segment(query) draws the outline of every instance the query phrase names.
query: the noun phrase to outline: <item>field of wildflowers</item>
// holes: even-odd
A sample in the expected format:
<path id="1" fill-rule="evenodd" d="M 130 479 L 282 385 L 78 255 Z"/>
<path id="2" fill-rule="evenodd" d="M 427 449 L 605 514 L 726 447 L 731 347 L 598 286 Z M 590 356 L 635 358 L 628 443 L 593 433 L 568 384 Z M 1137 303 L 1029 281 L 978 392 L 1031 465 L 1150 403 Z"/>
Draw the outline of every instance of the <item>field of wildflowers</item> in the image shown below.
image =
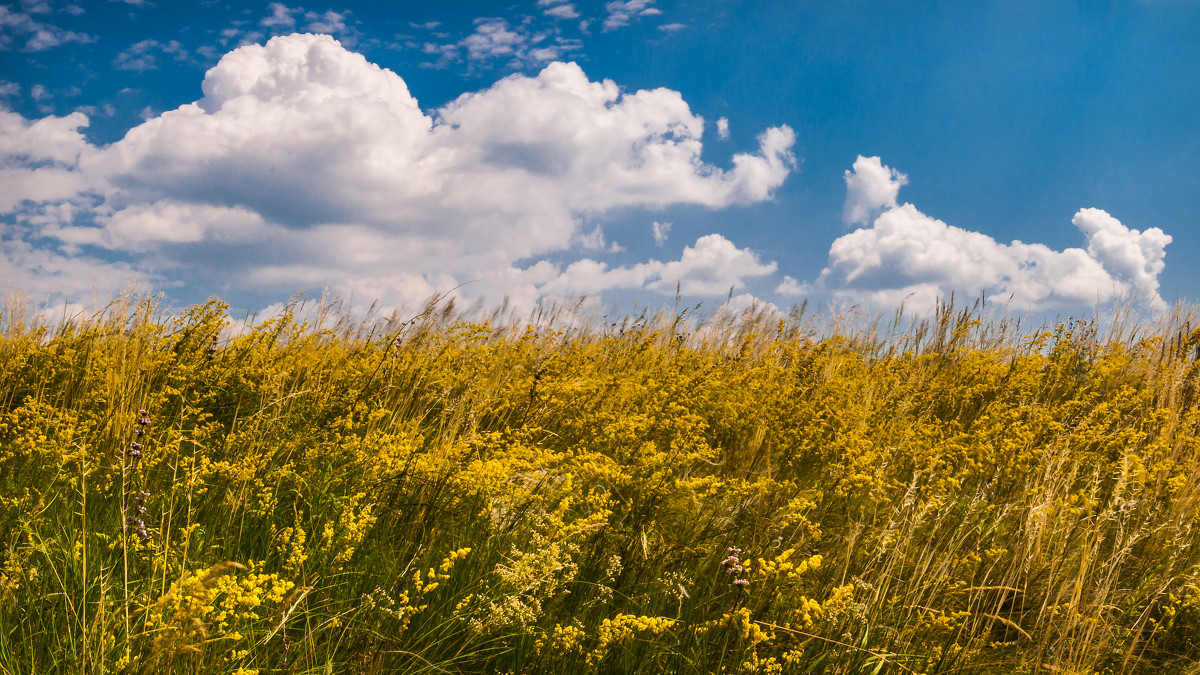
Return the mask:
<path id="1" fill-rule="evenodd" d="M 0 328 L 0 673 L 1001 673 L 1196 672 L 1200 659 L 1200 329 L 1184 309 L 1151 327 L 1071 321 L 1041 331 L 951 308 L 922 323 L 844 323 L 796 312 L 786 320 L 752 312 L 695 319 L 686 312 L 588 324 L 546 314 L 533 321 L 459 320 L 449 306 L 433 304 L 414 316 L 354 322 L 323 305 L 306 317 L 298 306 L 235 335 L 225 306 L 216 300 L 167 317 L 150 301 L 122 301 L 98 315 L 39 328 L 11 301 Z"/>

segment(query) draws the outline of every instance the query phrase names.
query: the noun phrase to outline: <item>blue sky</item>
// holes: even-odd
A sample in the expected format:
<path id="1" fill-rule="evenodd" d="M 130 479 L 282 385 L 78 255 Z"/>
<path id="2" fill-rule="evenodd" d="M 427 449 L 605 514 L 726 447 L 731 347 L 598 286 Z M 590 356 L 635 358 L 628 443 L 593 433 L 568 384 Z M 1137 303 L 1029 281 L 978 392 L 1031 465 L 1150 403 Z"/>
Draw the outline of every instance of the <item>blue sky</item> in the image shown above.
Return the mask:
<path id="1" fill-rule="evenodd" d="M 783 309 L 802 299 L 924 312 L 945 296 L 998 298 L 1018 311 L 1077 312 L 1131 293 L 1159 307 L 1200 296 L 1196 202 L 1200 144 L 1200 4 L 1194 1 L 953 3 L 814 2 L 526 1 L 513 3 L 87 2 L 32 0 L 0 4 L 0 277 L 38 303 L 80 302 L 133 281 L 181 306 L 216 294 L 242 309 L 258 309 L 324 286 L 361 304 L 408 305 L 450 288 L 463 299 L 530 307 L 541 300 L 587 295 L 598 308 L 670 303 L 678 286 L 689 300 L 773 303 Z"/>

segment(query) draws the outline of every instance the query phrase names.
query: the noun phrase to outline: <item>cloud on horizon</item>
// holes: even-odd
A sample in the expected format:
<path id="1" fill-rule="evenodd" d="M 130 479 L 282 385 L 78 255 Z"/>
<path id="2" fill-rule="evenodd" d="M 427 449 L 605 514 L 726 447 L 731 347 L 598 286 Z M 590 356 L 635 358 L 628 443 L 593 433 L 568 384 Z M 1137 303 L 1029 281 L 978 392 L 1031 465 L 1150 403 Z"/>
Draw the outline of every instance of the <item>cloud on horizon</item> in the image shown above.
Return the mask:
<path id="1" fill-rule="evenodd" d="M 924 214 L 913 205 L 896 203 L 900 187 L 907 183 L 907 176 L 882 164 L 880 158 L 859 156 L 852 169 L 846 172 L 847 195 L 843 216 L 846 223 L 867 225 L 833 241 L 826 265 L 815 282 L 804 283 L 787 276 L 775 291 L 782 295 L 799 296 L 827 293 L 839 299 L 887 310 L 902 305 L 916 313 L 927 313 L 954 293 L 971 298 L 985 294 L 1020 310 L 1039 311 L 1067 307 L 1086 307 L 1128 296 L 1144 296 L 1157 310 L 1166 306 L 1158 292 L 1158 276 L 1164 268 L 1165 248 L 1173 239 L 1156 227 L 1140 231 L 1127 227 L 1102 209 L 1081 208 L 1071 222 L 1084 235 L 1086 247 L 1055 251 L 1042 244 L 1014 241 L 1006 245 L 985 234 L 958 228 Z"/>

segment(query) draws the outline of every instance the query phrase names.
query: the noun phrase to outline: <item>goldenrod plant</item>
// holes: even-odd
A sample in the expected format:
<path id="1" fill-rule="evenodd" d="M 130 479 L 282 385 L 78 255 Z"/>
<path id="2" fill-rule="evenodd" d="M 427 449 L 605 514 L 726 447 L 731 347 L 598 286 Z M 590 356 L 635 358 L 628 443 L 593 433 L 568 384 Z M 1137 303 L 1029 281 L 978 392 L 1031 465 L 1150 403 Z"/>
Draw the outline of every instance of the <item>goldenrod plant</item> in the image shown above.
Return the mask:
<path id="1" fill-rule="evenodd" d="M 11 299 L 0 324 L 0 673 L 1002 673 L 1194 673 L 1200 666 L 1200 334 L 1194 311 L 1183 307 L 1155 322 L 1072 320 L 1033 329 L 981 308 L 945 308 L 926 320 L 751 311 L 701 316 L 696 309 L 590 321 L 566 305 L 518 322 L 511 312 L 469 318 L 442 301 L 409 315 L 361 318 L 323 301 L 310 310 L 297 300 L 266 321 L 235 322 L 217 299 L 172 315 L 151 299 L 120 298 L 102 311 L 41 324 Z"/>

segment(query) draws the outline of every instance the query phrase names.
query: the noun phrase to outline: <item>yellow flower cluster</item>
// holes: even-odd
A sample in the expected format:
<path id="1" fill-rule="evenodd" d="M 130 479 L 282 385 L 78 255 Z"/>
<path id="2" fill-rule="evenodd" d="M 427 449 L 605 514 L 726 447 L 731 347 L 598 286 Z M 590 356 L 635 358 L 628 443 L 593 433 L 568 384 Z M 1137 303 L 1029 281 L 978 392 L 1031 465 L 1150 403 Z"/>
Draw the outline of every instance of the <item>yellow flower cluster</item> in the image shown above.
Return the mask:
<path id="1" fill-rule="evenodd" d="M 550 633 L 539 638 L 535 645 L 535 651 L 539 652 L 552 651 L 568 655 L 582 655 L 584 651 L 584 642 L 586 638 L 586 632 L 581 628 L 571 625 L 564 626 L 556 623 Z"/>
<path id="2" fill-rule="evenodd" d="M 294 578 L 302 575 L 304 565 L 308 558 L 309 553 L 305 546 L 307 535 L 302 527 L 285 527 L 274 535 L 275 551 L 282 561 L 282 569 L 285 575 Z"/>
<path id="3" fill-rule="evenodd" d="M 437 567 L 429 567 L 423 578 L 419 570 L 413 572 L 412 583 L 417 593 L 424 595 L 433 591 L 443 582 L 451 578 L 450 571 L 458 561 L 465 559 L 472 549 L 468 546 L 450 552 Z"/>
<path id="4" fill-rule="evenodd" d="M 604 619 L 598 629 L 595 647 L 587 654 L 587 663 L 591 664 L 603 658 L 612 647 L 624 645 L 632 640 L 645 636 L 658 636 L 670 631 L 676 624 L 675 620 L 667 618 L 626 614 L 618 614 L 614 617 Z"/>
<path id="5" fill-rule="evenodd" d="M 339 535 L 334 545 L 334 530 L 327 524 L 325 531 L 326 544 L 332 548 L 336 546 L 337 551 L 333 563 L 339 570 L 354 554 L 356 549 L 378 517 L 373 514 L 374 506 L 370 504 L 359 507 L 368 495 L 360 492 L 353 495 L 343 504 L 336 531 Z"/>
<path id="6" fill-rule="evenodd" d="M 795 553 L 795 549 L 787 549 L 772 560 L 766 560 L 762 558 L 757 558 L 757 563 L 754 567 L 757 577 L 765 579 L 782 576 L 793 580 L 811 570 L 815 570 L 821 566 L 823 558 L 819 553 L 797 563 L 790 562 L 791 556 Z"/>
<path id="7" fill-rule="evenodd" d="M 706 632 L 721 628 L 729 627 L 733 629 L 739 638 L 751 647 L 773 639 L 773 633 L 766 631 L 753 617 L 751 610 L 747 607 L 741 607 L 731 612 L 725 612 L 718 618 L 708 621 L 696 627 L 699 632 Z"/>
<path id="8" fill-rule="evenodd" d="M 148 616 L 154 637 L 154 656 L 170 661 L 184 654 L 201 654 L 209 645 L 218 644 L 218 651 L 227 651 L 236 643 L 246 638 L 237 628 L 259 620 L 258 609 L 263 603 L 277 605 L 294 586 L 293 582 L 281 580 L 277 574 L 256 573 L 239 563 L 225 562 L 185 576 L 151 607 Z M 239 578 L 238 571 L 247 571 L 245 575 Z"/>

